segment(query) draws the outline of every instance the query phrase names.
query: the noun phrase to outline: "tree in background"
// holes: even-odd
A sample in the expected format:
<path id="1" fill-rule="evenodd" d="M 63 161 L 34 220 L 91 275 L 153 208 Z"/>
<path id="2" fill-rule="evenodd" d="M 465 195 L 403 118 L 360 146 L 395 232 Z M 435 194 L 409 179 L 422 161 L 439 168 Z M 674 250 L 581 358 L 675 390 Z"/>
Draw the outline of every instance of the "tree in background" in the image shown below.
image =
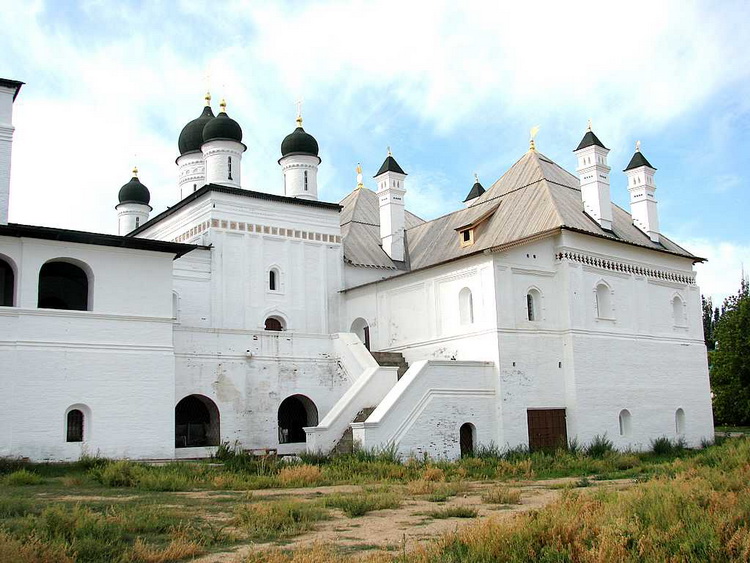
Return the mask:
<path id="1" fill-rule="evenodd" d="M 722 425 L 750 425 L 750 288 L 747 278 L 743 277 L 740 288 L 737 294 L 725 299 L 718 319 L 713 326 L 713 337 L 717 346 L 710 354 L 711 367 L 710 372 L 713 397 L 713 410 L 716 423 Z M 704 299 L 704 328 L 706 321 L 706 303 Z"/>
<path id="2" fill-rule="evenodd" d="M 704 337 L 705 343 L 709 352 L 714 350 L 715 346 L 715 342 L 714 331 L 720 317 L 720 312 L 718 307 L 714 307 L 710 296 L 707 300 L 705 296 L 701 295 L 702 308 L 703 314 L 703 319 Z"/>

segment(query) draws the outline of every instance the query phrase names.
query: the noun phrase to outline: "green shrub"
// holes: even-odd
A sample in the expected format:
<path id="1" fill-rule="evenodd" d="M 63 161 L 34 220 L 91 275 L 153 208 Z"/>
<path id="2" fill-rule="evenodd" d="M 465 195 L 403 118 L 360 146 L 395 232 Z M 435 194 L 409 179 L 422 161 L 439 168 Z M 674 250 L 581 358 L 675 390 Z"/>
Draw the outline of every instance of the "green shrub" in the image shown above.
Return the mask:
<path id="1" fill-rule="evenodd" d="M 658 456 L 668 456 L 678 454 L 685 450 L 685 445 L 684 439 L 678 440 L 674 442 L 669 438 L 665 436 L 650 440 L 650 448 L 653 453 Z"/>
<path id="2" fill-rule="evenodd" d="M 606 433 L 603 435 L 596 435 L 590 444 L 586 447 L 586 454 L 591 457 L 597 459 L 601 459 L 607 454 L 615 451 L 612 441 L 608 439 Z"/>
<path id="3" fill-rule="evenodd" d="M 44 481 L 38 474 L 31 472 L 25 469 L 21 469 L 7 475 L 4 479 L 4 484 L 11 486 L 17 486 L 38 485 L 43 483 Z"/>

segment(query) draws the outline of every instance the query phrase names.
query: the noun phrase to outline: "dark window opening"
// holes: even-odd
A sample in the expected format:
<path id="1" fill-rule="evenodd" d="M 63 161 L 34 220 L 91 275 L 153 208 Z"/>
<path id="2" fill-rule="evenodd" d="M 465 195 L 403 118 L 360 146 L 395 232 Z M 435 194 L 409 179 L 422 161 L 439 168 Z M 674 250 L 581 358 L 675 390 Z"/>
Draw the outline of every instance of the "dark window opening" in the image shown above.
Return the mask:
<path id="1" fill-rule="evenodd" d="M 220 444 L 220 418 L 218 409 L 214 402 L 206 397 L 198 395 L 191 395 L 181 400 L 175 407 L 175 448 L 193 447 L 216 446 Z"/>
<path id="2" fill-rule="evenodd" d="M 274 317 L 268 317 L 265 322 L 265 330 L 274 331 L 283 331 L 283 326 L 280 320 Z"/>
<path id="3" fill-rule="evenodd" d="M 304 171 L 304 190 L 307 191 L 308 191 L 308 171 Z"/>
<path id="4" fill-rule="evenodd" d="M 462 232 L 464 242 L 470 242 L 471 238 L 471 232 L 468 230 Z"/>
<path id="5" fill-rule="evenodd" d="M 84 416 L 82 410 L 74 409 L 67 413 L 67 423 L 66 442 L 83 442 Z"/>
<path id="6" fill-rule="evenodd" d="M 85 272 L 79 267 L 66 262 L 48 262 L 42 266 L 39 276 L 38 308 L 86 311 L 88 307 L 88 278 Z"/>
<path id="7" fill-rule="evenodd" d="M 300 395 L 294 395 L 284 400 L 281 404 L 278 411 L 278 435 L 280 444 L 291 443 L 304 443 L 306 440 L 306 434 L 303 427 L 317 426 L 318 422 L 318 413 L 315 404 L 307 397 Z"/>
<path id="8" fill-rule="evenodd" d="M 474 444 L 475 438 L 473 425 L 469 423 L 465 423 L 460 428 L 460 449 L 461 457 L 466 457 L 474 455 Z"/>
<path id="9" fill-rule="evenodd" d="M 534 297 L 530 292 L 527 296 L 527 317 L 529 321 L 534 321 L 535 319 Z"/>
<path id="10" fill-rule="evenodd" d="M 135 219 L 135 224 L 136 228 L 138 228 L 140 224 L 140 219 L 141 218 L 137 217 Z"/>
<path id="11" fill-rule="evenodd" d="M 234 179 L 232 177 L 232 158 L 230 157 L 228 157 L 228 179 L 230 180 Z"/>
<path id="12" fill-rule="evenodd" d="M 13 306 L 14 292 L 14 273 L 12 267 L 5 261 L 0 258 L 0 306 L 5 306 L 9 307 Z"/>
<path id="13" fill-rule="evenodd" d="M 276 291 L 277 287 L 276 286 L 276 273 L 274 270 L 270 270 L 269 273 L 269 289 L 272 291 Z"/>

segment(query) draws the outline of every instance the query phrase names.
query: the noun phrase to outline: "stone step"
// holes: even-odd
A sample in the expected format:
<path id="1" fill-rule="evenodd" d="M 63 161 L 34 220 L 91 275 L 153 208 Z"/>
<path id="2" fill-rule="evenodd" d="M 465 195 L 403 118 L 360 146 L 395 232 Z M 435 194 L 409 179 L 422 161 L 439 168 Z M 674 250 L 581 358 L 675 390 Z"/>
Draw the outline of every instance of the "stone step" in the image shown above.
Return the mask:
<path id="1" fill-rule="evenodd" d="M 409 368 L 408 364 L 402 354 L 397 352 L 371 352 L 373 357 L 379 365 L 386 367 L 398 367 L 397 376 L 399 380 Z"/>
<path id="2" fill-rule="evenodd" d="M 332 453 L 337 454 L 353 453 L 353 448 L 354 444 L 353 437 L 353 430 L 348 426 L 342 437 L 334 448 Z M 364 422 L 376 408 L 374 407 L 367 407 L 359 412 L 354 418 L 353 422 Z"/>

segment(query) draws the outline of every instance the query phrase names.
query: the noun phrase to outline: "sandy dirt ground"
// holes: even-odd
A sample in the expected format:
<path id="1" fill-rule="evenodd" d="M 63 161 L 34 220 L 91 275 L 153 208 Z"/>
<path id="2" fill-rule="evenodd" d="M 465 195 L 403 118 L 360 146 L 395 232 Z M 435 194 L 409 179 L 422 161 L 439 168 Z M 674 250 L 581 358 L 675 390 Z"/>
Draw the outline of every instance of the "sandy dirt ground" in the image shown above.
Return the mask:
<path id="1" fill-rule="evenodd" d="M 291 549 L 309 546 L 315 543 L 334 544 L 354 553 L 366 554 L 376 550 L 386 549 L 395 552 L 410 548 L 485 518 L 509 518 L 515 514 L 541 508 L 560 496 L 563 485 L 576 483 L 577 479 L 567 478 L 552 480 L 506 483 L 501 485 L 520 488 L 522 492 L 520 504 L 502 506 L 482 503 L 482 494 L 499 483 L 473 482 L 468 484 L 468 489 L 445 502 L 438 503 L 407 497 L 399 508 L 371 512 L 361 517 L 351 518 L 337 510 L 332 510 L 333 519 L 319 522 L 314 530 L 286 540 L 282 543 L 250 543 L 238 546 L 231 551 L 211 554 L 195 560 L 204 563 L 217 563 L 238 562 L 250 553 L 282 546 Z M 332 486 L 326 487 L 291 489 L 273 489 L 253 491 L 253 497 L 271 500 L 275 497 L 293 497 L 312 500 L 336 492 L 356 492 L 362 489 L 358 486 Z M 477 518 L 460 518 L 434 519 L 426 514 L 447 507 L 465 507 L 477 510 Z M 591 488 L 624 489 L 633 484 L 632 479 L 604 481 L 591 481 Z M 183 493 L 189 496 L 196 493 Z"/>

